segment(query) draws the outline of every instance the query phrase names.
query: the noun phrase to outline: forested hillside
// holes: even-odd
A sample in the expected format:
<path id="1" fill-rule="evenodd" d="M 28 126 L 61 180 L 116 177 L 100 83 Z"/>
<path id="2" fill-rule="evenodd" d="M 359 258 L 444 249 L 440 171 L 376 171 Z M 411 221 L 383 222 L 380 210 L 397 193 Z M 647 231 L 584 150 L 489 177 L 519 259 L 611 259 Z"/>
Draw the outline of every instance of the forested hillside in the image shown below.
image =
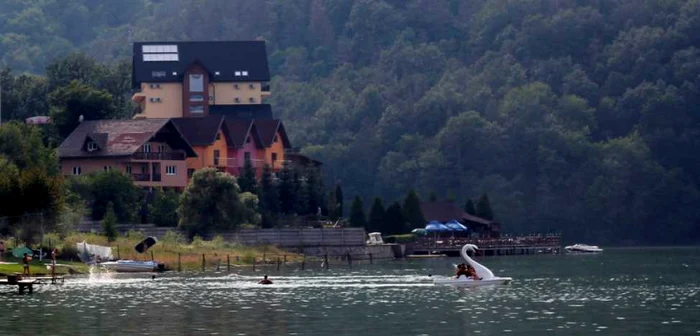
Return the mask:
<path id="1" fill-rule="evenodd" d="M 273 78 L 271 100 L 275 113 L 284 120 L 294 145 L 323 161 L 328 182 L 341 181 L 348 199 L 359 193 L 369 205 L 371 196 L 380 195 L 392 201 L 414 187 L 424 199 L 431 192 L 460 201 L 488 192 L 496 217 L 509 232 L 562 231 L 567 239 L 595 242 L 697 243 L 700 236 L 700 33 L 700 1 L 696 0 L 280 0 L 70 0 L 9 0 L 0 2 L 0 66 L 42 75 L 50 60 L 80 50 L 100 61 L 113 63 L 130 55 L 132 41 L 157 40 L 266 39 Z"/>

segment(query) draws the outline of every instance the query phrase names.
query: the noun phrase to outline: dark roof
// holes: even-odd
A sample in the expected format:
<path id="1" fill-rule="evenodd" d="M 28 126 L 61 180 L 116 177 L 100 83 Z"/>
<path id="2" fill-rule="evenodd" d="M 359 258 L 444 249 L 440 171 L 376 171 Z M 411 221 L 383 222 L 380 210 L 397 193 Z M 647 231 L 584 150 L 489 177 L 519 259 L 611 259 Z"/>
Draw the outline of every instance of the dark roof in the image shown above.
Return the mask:
<path id="1" fill-rule="evenodd" d="M 264 41 L 209 41 L 169 42 L 161 41 L 157 42 L 137 42 L 133 44 L 132 75 L 132 84 L 137 89 L 141 82 L 181 82 L 183 73 L 193 62 L 198 62 L 210 72 L 210 81 L 215 82 L 250 81 L 265 82 L 270 80 L 269 65 L 268 67 L 266 46 Z M 169 61 L 143 61 L 143 45 L 177 45 L 177 60 Z M 247 76 L 235 76 L 236 71 L 247 72 Z M 154 77 L 154 72 L 162 74 Z"/>
<path id="2" fill-rule="evenodd" d="M 287 159 L 294 163 L 302 165 L 311 165 L 315 167 L 318 167 L 322 165 L 322 162 L 318 161 L 300 153 L 288 152 L 286 153 L 285 154 L 285 159 Z"/>
<path id="3" fill-rule="evenodd" d="M 237 104 L 233 105 L 209 105 L 209 113 L 215 115 L 222 115 L 232 119 L 272 119 L 272 110 L 270 104 Z"/>
<path id="4" fill-rule="evenodd" d="M 230 133 L 231 142 L 228 146 L 235 147 L 239 147 L 244 145 L 247 136 L 251 133 L 253 126 L 254 128 L 252 120 L 237 119 L 233 119 L 225 118 L 225 123 Z M 259 138 L 254 134 L 254 139 L 256 140 L 256 144 L 260 144 Z"/>
<path id="5" fill-rule="evenodd" d="M 196 157 L 196 154 L 170 119 L 134 119 L 130 120 L 106 120 L 84 121 L 65 139 L 58 149 L 59 158 L 96 157 L 130 156 L 144 144 L 160 132 L 171 134 L 175 132 L 176 136 L 169 144 L 174 148 L 183 150 L 191 157 Z M 87 139 L 97 142 L 100 148 L 93 152 L 87 152 L 84 148 Z"/>
<path id="6" fill-rule="evenodd" d="M 482 218 L 465 213 L 453 202 L 446 201 L 442 202 L 421 202 L 420 206 L 424 217 L 428 222 L 434 220 L 442 222 L 446 222 L 451 220 L 468 221 L 486 225 L 491 225 L 493 222 Z"/>
<path id="7" fill-rule="evenodd" d="M 205 116 L 207 117 L 185 118 L 172 118 L 173 121 L 187 141 L 193 146 L 198 146 L 209 145 L 215 142 L 217 133 L 221 129 L 223 121 L 223 116 Z"/>
<path id="8" fill-rule="evenodd" d="M 271 146 L 274 141 L 275 135 L 279 132 L 282 138 L 284 148 L 291 148 L 291 144 L 288 138 L 285 128 L 280 120 L 272 119 L 266 119 L 260 120 L 256 119 L 252 122 L 254 122 L 263 145 L 263 146 L 267 147 Z"/>

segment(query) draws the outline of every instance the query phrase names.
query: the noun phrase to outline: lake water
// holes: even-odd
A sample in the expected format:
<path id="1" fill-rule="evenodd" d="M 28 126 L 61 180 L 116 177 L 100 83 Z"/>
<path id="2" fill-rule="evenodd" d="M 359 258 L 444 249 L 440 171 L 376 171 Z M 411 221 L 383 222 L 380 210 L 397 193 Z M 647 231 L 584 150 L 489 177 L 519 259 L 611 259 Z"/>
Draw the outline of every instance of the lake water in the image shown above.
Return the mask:
<path id="1" fill-rule="evenodd" d="M 0 288 L 0 335 L 475 335 L 511 334 L 516 335 L 576 335 L 593 333 L 603 335 L 677 335 L 700 334 L 700 248 L 652 248 L 648 249 L 607 249 L 603 255 L 552 255 L 489 257 L 479 259 L 497 275 L 514 277 L 513 284 L 501 287 L 466 289 L 433 286 L 426 274 L 451 274 L 458 258 L 400 261 L 333 269 L 267 271 L 275 283 L 271 286 L 256 285 L 263 271 L 235 275 L 217 274 L 181 276 L 164 274 L 155 280 L 142 276 L 67 280 L 64 285 L 44 286 L 31 295 L 18 295 L 12 287 Z"/>

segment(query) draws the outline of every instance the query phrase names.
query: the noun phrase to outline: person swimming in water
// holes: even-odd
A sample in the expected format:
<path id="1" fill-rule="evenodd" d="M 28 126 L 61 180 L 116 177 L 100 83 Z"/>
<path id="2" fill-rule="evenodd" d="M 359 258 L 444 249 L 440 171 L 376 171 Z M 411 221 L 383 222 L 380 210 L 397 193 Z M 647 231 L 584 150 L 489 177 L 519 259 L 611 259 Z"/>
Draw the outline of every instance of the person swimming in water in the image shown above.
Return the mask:
<path id="1" fill-rule="evenodd" d="M 264 275 L 264 278 L 258 282 L 260 283 L 258 284 L 265 284 L 265 285 L 269 284 L 273 284 L 271 280 L 268 279 L 268 275 Z"/>

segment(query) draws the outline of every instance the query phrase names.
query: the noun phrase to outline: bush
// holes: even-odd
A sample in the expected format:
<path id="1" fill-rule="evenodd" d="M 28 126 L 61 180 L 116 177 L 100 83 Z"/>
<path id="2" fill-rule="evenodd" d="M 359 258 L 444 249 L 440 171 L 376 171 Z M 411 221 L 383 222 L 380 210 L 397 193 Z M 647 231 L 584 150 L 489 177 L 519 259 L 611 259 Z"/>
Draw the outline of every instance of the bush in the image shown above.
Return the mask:
<path id="1" fill-rule="evenodd" d="M 185 243 L 185 239 L 183 235 L 176 231 L 171 230 L 167 230 L 165 234 L 160 240 L 164 243 L 169 244 L 180 244 Z"/>

